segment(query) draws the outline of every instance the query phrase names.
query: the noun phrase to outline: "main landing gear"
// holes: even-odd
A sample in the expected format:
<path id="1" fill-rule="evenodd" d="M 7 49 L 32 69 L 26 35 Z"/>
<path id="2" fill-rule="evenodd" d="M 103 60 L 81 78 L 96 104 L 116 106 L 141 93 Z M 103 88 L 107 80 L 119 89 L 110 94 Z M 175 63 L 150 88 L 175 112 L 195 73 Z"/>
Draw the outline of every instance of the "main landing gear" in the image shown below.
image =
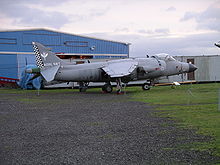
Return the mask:
<path id="1" fill-rule="evenodd" d="M 117 90 L 117 94 L 122 94 L 122 85 L 121 78 L 117 78 L 116 81 L 117 87 L 116 88 Z"/>
<path id="2" fill-rule="evenodd" d="M 102 91 L 106 93 L 111 93 L 113 90 L 112 86 L 110 82 L 106 83 L 102 88 Z M 116 81 L 117 86 L 116 89 L 117 90 L 117 94 L 121 94 L 122 92 L 122 85 L 121 78 L 117 78 Z"/>
<path id="3" fill-rule="evenodd" d="M 117 94 L 121 94 L 123 93 L 122 89 L 126 87 L 127 84 L 124 84 L 123 86 L 121 79 L 122 78 L 117 78 L 116 81 L 117 87 L 116 85 Z M 113 90 L 113 88 L 110 82 L 107 82 L 107 84 L 106 82 L 102 88 L 102 91 L 106 93 L 111 93 Z M 82 92 L 86 92 L 86 91 L 88 88 L 89 82 L 79 82 L 79 91 Z M 145 90 L 150 90 L 150 88 L 155 84 L 153 83 L 148 81 L 142 85 L 142 89 Z"/>
<path id="4" fill-rule="evenodd" d="M 79 91 L 82 92 L 86 92 L 86 91 L 88 88 L 89 82 L 79 82 Z"/>
<path id="5" fill-rule="evenodd" d="M 102 87 L 102 91 L 107 93 L 111 93 L 113 90 L 111 83 L 109 83 L 111 82 L 107 83 Z"/>

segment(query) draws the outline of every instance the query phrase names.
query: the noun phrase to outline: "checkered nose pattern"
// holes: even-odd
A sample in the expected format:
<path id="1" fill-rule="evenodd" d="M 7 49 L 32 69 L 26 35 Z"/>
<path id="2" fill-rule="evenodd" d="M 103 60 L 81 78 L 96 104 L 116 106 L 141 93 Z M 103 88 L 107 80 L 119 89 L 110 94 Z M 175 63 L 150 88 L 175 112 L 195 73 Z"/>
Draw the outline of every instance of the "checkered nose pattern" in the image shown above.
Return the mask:
<path id="1" fill-rule="evenodd" d="M 36 59 L 36 63 L 39 68 L 43 68 L 44 64 L 41 58 L 40 52 L 37 46 L 35 45 L 33 45 L 33 49 L 35 54 Z"/>

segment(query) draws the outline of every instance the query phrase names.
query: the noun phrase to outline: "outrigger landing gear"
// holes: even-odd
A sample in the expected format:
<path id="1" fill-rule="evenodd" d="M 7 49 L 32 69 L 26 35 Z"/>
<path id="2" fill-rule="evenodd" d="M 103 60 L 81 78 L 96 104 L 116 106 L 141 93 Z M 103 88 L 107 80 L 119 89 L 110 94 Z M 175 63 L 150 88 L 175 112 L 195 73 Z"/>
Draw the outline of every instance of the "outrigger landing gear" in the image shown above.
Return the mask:
<path id="1" fill-rule="evenodd" d="M 86 91 L 88 88 L 89 82 L 79 82 L 79 91 L 82 92 L 86 92 Z"/>
<path id="2" fill-rule="evenodd" d="M 110 93 L 111 93 L 113 89 L 111 83 L 109 82 L 105 84 L 102 88 L 103 92 Z"/>

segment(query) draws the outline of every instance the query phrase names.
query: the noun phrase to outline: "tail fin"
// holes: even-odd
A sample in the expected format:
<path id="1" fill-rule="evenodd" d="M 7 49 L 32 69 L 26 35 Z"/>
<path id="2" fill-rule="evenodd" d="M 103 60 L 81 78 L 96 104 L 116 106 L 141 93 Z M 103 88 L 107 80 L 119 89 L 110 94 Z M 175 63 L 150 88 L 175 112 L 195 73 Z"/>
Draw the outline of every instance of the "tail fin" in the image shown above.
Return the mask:
<path id="1" fill-rule="evenodd" d="M 41 44 L 36 42 L 32 42 L 33 46 L 34 54 L 35 52 L 36 63 L 39 68 L 40 68 L 40 72 L 41 74 L 47 82 L 54 80 L 55 76 L 57 72 L 60 67 L 60 65 L 64 62 L 56 56 L 55 53 L 52 52 L 50 48 L 47 48 Z"/>
<path id="2" fill-rule="evenodd" d="M 56 54 L 52 52 L 51 49 L 46 47 L 41 44 L 36 42 L 32 42 L 35 55 L 36 58 L 36 62 L 38 67 L 41 68 L 45 67 L 50 66 L 53 64 L 59 63 L 63 63 L 63 61 L 55 55 Z"/>

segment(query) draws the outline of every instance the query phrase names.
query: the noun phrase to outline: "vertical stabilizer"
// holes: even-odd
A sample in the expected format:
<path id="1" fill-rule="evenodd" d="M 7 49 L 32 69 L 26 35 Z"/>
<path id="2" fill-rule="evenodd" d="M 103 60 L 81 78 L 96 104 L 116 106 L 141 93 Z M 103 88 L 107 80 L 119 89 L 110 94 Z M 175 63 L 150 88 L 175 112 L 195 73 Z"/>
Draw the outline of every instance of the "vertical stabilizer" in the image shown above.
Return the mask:
<path id="1" fill-rule="evenodd" d="M 46 47 L 41 44 L 36 42 L 32 42 L 35 55 L 36 59 L 36 63 L 39 68 L 41 68 L 53 65 L 53 64 L 56 65 L 58 63 L 63 63 L 63 61 L 59 58 L 57 57 L 55 53 L 51 51 L 51 49 Z"/>
<path id="2" fill-rule="evenodd" d="M 50 48 L 48 48 L 39 43 L 35 42 L 32 42 L 33 46 L 33 48 L 35 55 L 36 63 L 39 68 L 40 68 L 40 72 L 41 74 L 47 82 L 54 80 L 56 74 L 60 67 L 60 65 L 64 62 L 56 56 L 56 54 L 51 51 Z"/>

